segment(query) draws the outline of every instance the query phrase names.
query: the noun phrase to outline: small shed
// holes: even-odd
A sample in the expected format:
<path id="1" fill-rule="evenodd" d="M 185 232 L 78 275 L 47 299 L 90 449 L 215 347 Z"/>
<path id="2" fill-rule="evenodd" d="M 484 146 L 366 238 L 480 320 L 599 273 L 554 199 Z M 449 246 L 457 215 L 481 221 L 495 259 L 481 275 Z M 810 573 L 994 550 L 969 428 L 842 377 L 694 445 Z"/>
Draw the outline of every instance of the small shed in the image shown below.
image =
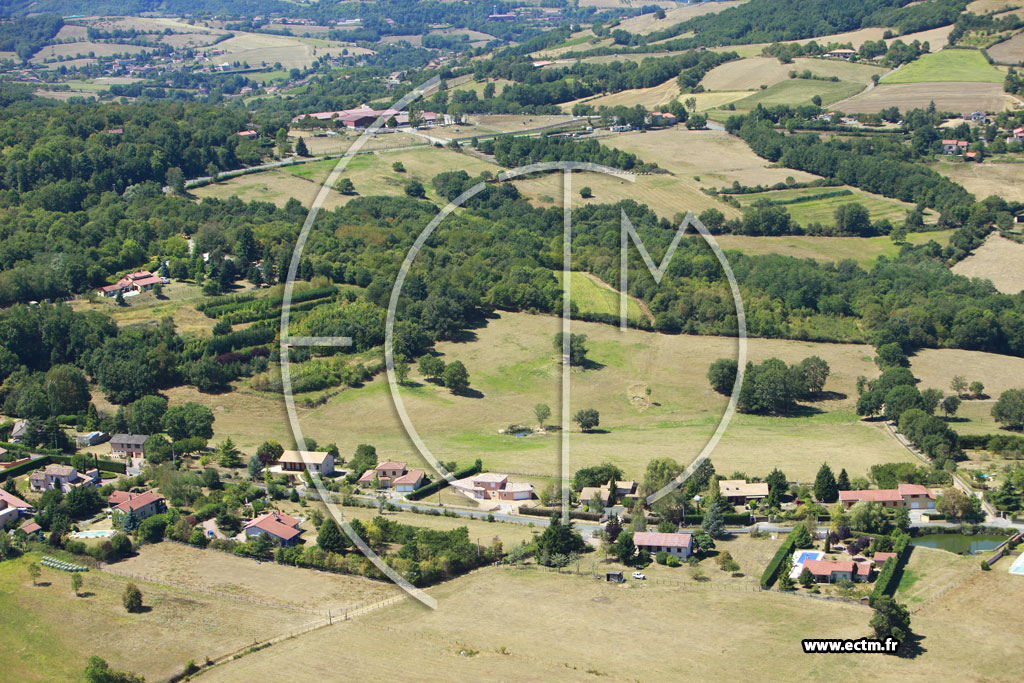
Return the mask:
<path id="1" fill-rule="evenodd" d="M 606 581 L 609 582 L 621 583 L 624 582 L 623 573 L 620 571 L 606 571 Z"/>

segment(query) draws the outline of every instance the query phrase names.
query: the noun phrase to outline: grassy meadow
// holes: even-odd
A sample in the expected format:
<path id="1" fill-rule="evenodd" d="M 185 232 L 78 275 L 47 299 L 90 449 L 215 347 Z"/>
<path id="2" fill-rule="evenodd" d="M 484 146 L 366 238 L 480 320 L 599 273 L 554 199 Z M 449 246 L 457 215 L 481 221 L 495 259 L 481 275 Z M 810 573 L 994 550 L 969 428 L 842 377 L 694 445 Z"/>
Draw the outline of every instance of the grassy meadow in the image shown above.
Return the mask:
<path id="1" fill-rule="evenodd" d="M 884 79 L 884 84 L 935 82 L 971 82 L 1002 83 L 1005 77 L 1003 72 L 989 64 L 979 51 L 962 49 L 944 49 L 923 56 L 893 72 Z"/>
<path id="2" fill-rule="evenodd" d="M 892 259 L 899 253 L 900 245 L 895 243 L 887 236 L 865 238 L 857 237 L 829 237 L 802 235 L 776 236 L 719 235 L 715 237 L 723 249 L 736 249 L 746 254 L 778 254 L 800 258 L 812 258 L 816 260 L 837 262 L 846 259 L 852 259 L 865 268 L 871 268 L 881 255 Z M 905 241 L 912 244 L 922 244 L 933 240 L 945 246 L 953 230 L 910 233 Z"/>
<path id="3" fill-rule="evenodd" d="M 797 223 L 804 226 L 814 223 L 833 225 L 836 208 L 848 204 L 859 203 L 867 209 L 873 222 L 886 218 L 895 223 L 901 222 L 914 205 L 862 191 L 856 188 L 839 186 L 840 187 L 821 187 L 775 190 L 757 193 L 734 195 L 746 209 L 761 199 L 776 202 L 785 202 L 812 196 L 812 199 L 782 205 Z M 826 195 L 846 189 L 851 193 L 832 197 Z"/>

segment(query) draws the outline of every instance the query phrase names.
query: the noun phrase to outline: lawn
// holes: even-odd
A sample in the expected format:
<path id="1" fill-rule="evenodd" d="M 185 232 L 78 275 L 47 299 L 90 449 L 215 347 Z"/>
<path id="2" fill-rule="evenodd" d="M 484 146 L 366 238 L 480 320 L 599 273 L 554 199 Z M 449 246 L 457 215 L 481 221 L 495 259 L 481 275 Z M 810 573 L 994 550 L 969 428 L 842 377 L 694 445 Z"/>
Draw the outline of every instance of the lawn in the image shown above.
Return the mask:
<path id="1" fill-rule="evenodd" d="M 963 49 L 944 49 L 923 56 L 899 69 L 884 79 L 884 84 L 934 82 L 968 82 L 1003 83 L 1005 76 L 1003 72 L 989 64 L 979 51 Z"/>
<path id="2" fill-rule="evenodd" d="M 735 195 L 744 207 L 748 207 L 760 200 L 768 200 L 774 202 L 785 202 L 804 197 L 821 197 L 781 205 L 798 224 L 805 226 L 814 223 L 829 225 L 833 224 L 836 209 L 841 206 L 854 203 L 862 204 L 868 211 L 872 221 L 878 221 L 884 218 L 896 223 L 905 219 L 907 212 L 913 209 L 914 205 L 862 191 L 856 188 L 839 186 L 835 187 L 801 188 L 769 191 L 758 193 Z M 834 196 L 826 195 L 848 189 L 849 194 Z"/>
<path id="3" fill-rule="evenodd" d="M 69 574 L 43 567 L 39 585 L 33 587 L 25 569 L 30 560 L 38 562 L 40 555 L 34 555 L 0 563 L 0 609 L 6 629 L 4 648 L 0 648 L 0 668 L 6 681 L 79 681 L 89 656 L 102 655 L 114 668 L 133 670 L 152 680 L 161 680 L 181 671 L 188 660 L 222 655 L 254 641 L 282 634 L 314 620 L 314 616 L 293 611 L 273 609 L 251 603 L 137 581 L 148 611 L 131 615 L 122 608 L 121 597 L 127 579 L 98 571 L 85 573 L 82 597 L 76 598 L 71 590 Z"/>

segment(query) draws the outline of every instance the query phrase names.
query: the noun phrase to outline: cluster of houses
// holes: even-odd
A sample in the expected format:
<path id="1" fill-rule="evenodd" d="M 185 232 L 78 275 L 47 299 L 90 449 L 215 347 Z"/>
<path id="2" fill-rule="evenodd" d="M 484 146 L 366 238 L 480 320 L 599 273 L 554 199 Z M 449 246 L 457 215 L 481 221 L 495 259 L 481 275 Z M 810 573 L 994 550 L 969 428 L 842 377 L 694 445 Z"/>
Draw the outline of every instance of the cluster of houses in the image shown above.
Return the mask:
<path id="1" fill-rule="evenodd" d="M 410 126 L 410 116 L 408 111 L 402 111 L 392 108 L 378 110 L 364 104 L 359 107 L 352 109 L 348 109 L 316 112 L 298 115 L 292 119 L 292 123 L 298 123 L 308 119 L 312 119 L 323 122 L 330 122 L 351 130 L 360 130 L 371 126 L 377 119 L 382 117 L 385 123 L 393 118 L 398 127 Z M 427 111 L 416 112 L 415 125 L 431 127 L 437 125 L 454 123 L 453 118 L 447 114 L 443 114 Z"/>
<path id="2" fill-rule="evenodd" d="M 123 296 L 127 296 L 150 290 L 157 284 L 169 284 L 171 280 L 154 274 L 146 269 L 123 276 L 117 283 L 101 287 L 97 290 L 100 295 L 106 297 L 114 297 L 120 292 Z"/>

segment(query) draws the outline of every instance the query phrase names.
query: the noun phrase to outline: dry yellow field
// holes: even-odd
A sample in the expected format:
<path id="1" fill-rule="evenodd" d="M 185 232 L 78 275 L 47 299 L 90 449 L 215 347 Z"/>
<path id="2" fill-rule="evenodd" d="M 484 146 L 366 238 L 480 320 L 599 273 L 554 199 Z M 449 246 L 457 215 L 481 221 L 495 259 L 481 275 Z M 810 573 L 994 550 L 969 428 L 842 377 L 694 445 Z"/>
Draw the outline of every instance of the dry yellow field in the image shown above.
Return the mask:
<path id="1" fill-rule="evenodd" d="M 331 664 L 358 678 L 371 678 L 380 667 L 377 658 L 368 655 L 383 641 L 401 641 L 404 654 L 418 663 L 414 670 L 395 667 L 387 673 L 390 680 L 442 681 L 491 678 L 531 681 L 572 680 L 764 680 L 765 670 L 775 679 L 794 681 L 861 681 L 868 666 L 873 680 L 894 681 L 941 679 L 956 670 L 966 680 L 1014 681 L 1023 662 L 1024 637 L 1019 629 L 993 630 L 992 625 L 1016 623 L 1024 580 L 1006 574 L 1007 560 L 1001 560 L 992 572 L 974 571 L 939 598 L 922 606 L 913 616 L 913 630 L 919 638 L 916 657 L 865 655 L 811 657 L 804 655 L 799 642 L 804 637 L 854 638 L 870 634 L 868 607 L 800 598 L 775 592 L 745 593 L 721 588 L 716 577 L 704 588 L 631 581 L 622 586 L 571 575 L 503 568 L 484 569 L 429 591 L 439 602 L 438 610 L 427 610 L 408 601 L 378 613 L 285 642 L 214 669 L 203 676 L 214 682 L 253 679 L 280 681 L 322 677 L 327 670 L 321 658 L 310 653 L 334 652 Z"/>
<path id="2" fill-rule="evenodd" d="M 979 199 L 994 195 L 1000 196 L 1009 201 L 1024 201 L 1024 164 L 1016 163 L 1003 163 L 989 159 L 981 164 L 971 163 L 939 162 L 933 166 L 934 170 L 961 184 Z"/>
<path id="3" fill-rule="evenodd" d="M 608 138 L 606 145 L 636 154 L 645 161 L 657 163 L 680 178 L 691 179 L 699 176 L 701 186 L 723 187 L 737 181 L 746 185 L 783 183 L 790 176 L 800 182 L 814 180 L 814 175 L 790 169 L 771 167 L 769 162 L 755 155 L 743 141 L 722 131 L 688 131 L 683 127 L 677 126 L 673 128 L 649 132 L 645 134 L 629 133 Z"/>
<path id="4" fill-rule="evenodd" d="M 645 35 L 657 31 L 669 28 L 678 23 L 684 22 L 695 17 L 713 13 L 717 13 L 743 4 L 743 1 L 725 1 L 723 2 L 715 2 L 695 3 L 691 5 L 676 6 L 666 10 L 664 19 L 658 20 L 652 12 L 622 20 L 617 28 L 621 28 L 633 34 Z"/>
<path id="5" fill-rule="evenodd" d="M 277 564 L 272 562 L 262 563 L 216 550 L 205 550 L 167 542 L 142 547 L 136 555 L 116 564 L 114 569 L 145 577 L 157 583 L 183 584 L 253 600 L 259 600 L 321 612 L 331 611 L 335 613 L 397 594 L 398 588 L 389 582 L 376 581 L 361 577 L 329 573 Z M 307 533 L 307 543 L 313 543 L 316 535 Z M 305 619 L 310 622 L 316 615 L 306 615 Z M 308 515 L 309 507 L 300 512 Z"/>
<path id="6" fill-rule="evenodd" d="M 1004 390 L 1021 387 L 1020 377 L 1024 377 L 1024 359 L 996 354 L 954 349 L 923 349 L 916 352 L 911 359 L 911 369 L 916 377 L 921 379 L 920 388 L 936 388 L 951 394 L 950 386 L 955 375 L 968 375 L 968 381 L 980 380 L 985 384 L 985 394 L 998 397 Z M 962 403 L 961 412 L 969 406 L 982 404 L 980 401 L 970 400 Z M 980 411 L 987 414 L 991 406 L 986 406 Z"/>
<path id="7" fill-rule="evenodd" d="M 75 57 L 82 54 L 85 59 L 91 51 L 96 57 L 118 54 L 135 54 L 154 51 L 153 49 L 140 46 L 92 42 L 84 41 L 82 42 L 65 43 L 46 46 L 34 54 L 30 61 L 40 64 L 49 59 L 55 59 L 59 56 L 68 57 Z"/>
<path id="8" fill-rule="evenodd" d="M 869 83 L 873 74 L 881 75 L 886 72 L 884 68 L 863 64 L 852 64 L 839 60 L 808 58 L 798 58 L 791 64 L 783 64 L 774 58 L 764 57 L 753 57 L 726 63 L 717 67 L 708 73 L 701 82 L 705 89 L 714 91 L 755 90 L 762 85 L 769 86 L 789 79 L 789 73 L 794 70 L 801 72 L 809 70 L 815 75 L 828 77 L 835 76 L 842 80 L 860 83 Z"/>
<path id="9" fill-rule="evenodd" d="M 993 233 L 986 238 L 985 242 L 968 257 L 954 265 L 953 272 L 973 278 L 989 279 L 999 291 L 1009 294 L 1015 294 L 1024 290 L 1024 245 Z"/>
<path id="10" fill-rule="evenodd" d="M 883 81 L 881 85 L 869 91 L 863 92 L 842 103 L 841 108 L 844 112 L 855 113 L 876 113 L 887 106 L 896 106 L 902 111 L 917 108 L 927 108 L 933 100 L 939 110 L 959 112 L 976 110 L 1001 111 L 1007 107 L 1008 99 L 1002 89 L 1002 85 L 997 83 L 970 83 L 962 82 L 948 83 L 934 82 L 887 84 Z"/>
<path id="11" fill-rule="evenodd" d="M 993 59 L 997 62 L 1007 64 L 1019 64 L 1024 62 L 1024 33 L 1019 33 L 1009 39 L 989 48 L 988 52 Z"/>
<path id="12" fill-rule="evenodd" d="M 895 244 L 887 237 L 882 236 L 869 238 L 851 237 L 825 237 L 805 235 L 770 236 L 720 235 L 716 239 L 724 249 L 736 249 L 746 254 L 779 254 L 796 258 L 810 258 L 818 260 L 839 262 L 844 259 L 853 259 L 864 267 L 871 267 L 882 254 L 891 258 L 898 254 L 900 246 Z M 910 234 L 906 241 L 913 244 L 921 244 L 934 240 L 942 245 L 947 244 L 952 230 L 916 233 Z"/>
<path id="13" fill-rule="evenodd" d="M 1024 1 L 1020 0 L 975 0 L 967 6 L 966 11 L 971 12 L 978 15 L 999 12 L 1024 6 Z"/>

